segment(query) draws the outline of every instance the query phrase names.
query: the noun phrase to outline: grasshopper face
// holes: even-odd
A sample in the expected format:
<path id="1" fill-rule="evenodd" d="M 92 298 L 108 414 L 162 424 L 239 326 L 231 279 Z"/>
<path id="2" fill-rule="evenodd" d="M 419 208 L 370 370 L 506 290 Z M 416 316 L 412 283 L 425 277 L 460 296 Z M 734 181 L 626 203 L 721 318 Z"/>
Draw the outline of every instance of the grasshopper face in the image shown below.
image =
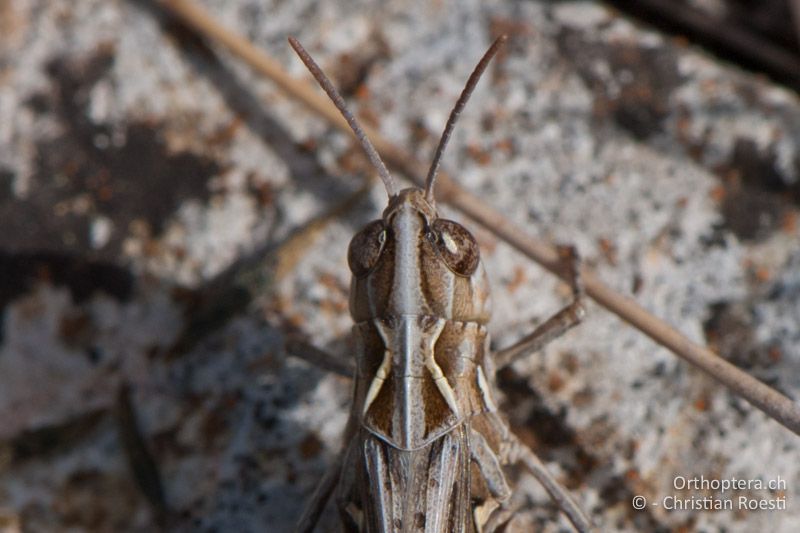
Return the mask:
<path id="1" fill-rule="evenodd" d="M 491 309 L 488 284 L 476 240 L 464 227 L 452 221 L 439 218 L 435 208 L 426 200 L 423 190 L 410 188 L 391 198 L 381 220 L 371 222 L 352 238 L 348 253 L 348 262 L 353 275 L 351 287 L 350 310 L 355 322 L 379 318 L 407 315 L 431 315 L 450 320 L 472 321 L 484 324 L 489 320 Z"/>

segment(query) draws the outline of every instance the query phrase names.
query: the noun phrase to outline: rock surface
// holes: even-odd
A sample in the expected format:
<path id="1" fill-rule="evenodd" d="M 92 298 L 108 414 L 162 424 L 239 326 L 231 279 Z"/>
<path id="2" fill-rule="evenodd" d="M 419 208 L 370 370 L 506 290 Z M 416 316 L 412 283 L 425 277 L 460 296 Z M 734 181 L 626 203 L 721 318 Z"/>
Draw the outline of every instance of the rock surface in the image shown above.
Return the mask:
<path id="1" fill-rule="evenodd" d="M 351 384 L 285 354 L 286 335 L 300 332 L 316 345 L 346 356 L 348 274 L 345 255 L 350 236 L 386 204 L 380 186 L 358 195 L 369 168 L 352 143 L 230 57 L 196 38 L 147 1 L 22 0 L 0 3 L 0 489 L 0 531 L 147 531 L 160 521 L 175 530 L 288 531 L 339 447 Z M 309 78 L 285 41 L 297 35 L 341 89 L 359 117 L 423 160 L 429 159 L 448 114 L 477 59 L 497 34 L 511 37 L 463 114 L 443 164 L 463 184 L 534 235 L 574 245 L 602 278 L 687 334 L 794 399 L 800 394 L 800 227 L 800 98 L 759 77 L 736 70 L 677 40 L 640 27 L 593 2 L 357 2 L 329 2 L 203 1 L 221 22 L 249 37 L 298 77 Z M 798 437 L 598 306 L 590 303 L 586 323 L 498 378 L 503 406 L 514 430 L 537 451 L 605 531 L 800 531 Z M 484 229 L 473 227 L 494 289 L 493 344 L 506 346 L 566 303 L 566 288 Z M 518 530 L 562 531 L 567 525 L 530 477 L 511 470 L 532 505 L 512 522 Z M 727 492 L 675 487 L 700 476 L 706 479 L 783 480 L 782 490 L 741 489 Z M 668 509 L 668 497 L 695 502 L 732 500 L 735 510 Z M 785 501 L 785 510 L 741 509 L 740 496 L 762 501 Z M 349 197 L 355 205 L 344 214 L 307 227 Z M 641 512 L 631 506 L 636 494 L 650 502 Z M 132 460 L 145 445 L 155 461 Z M 239 289 L 262 286 L 259 295 Z"/>

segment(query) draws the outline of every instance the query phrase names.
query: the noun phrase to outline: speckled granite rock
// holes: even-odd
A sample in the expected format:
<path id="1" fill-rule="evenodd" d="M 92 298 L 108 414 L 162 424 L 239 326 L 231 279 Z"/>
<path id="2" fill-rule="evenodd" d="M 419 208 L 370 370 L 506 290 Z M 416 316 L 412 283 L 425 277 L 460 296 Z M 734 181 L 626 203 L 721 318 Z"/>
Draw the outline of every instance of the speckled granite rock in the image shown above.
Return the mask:
<path id="1" fill-rule="evenodd" d="M 355 193 L 368 167 L 348 141 L 226 55 L 209 48 L 146 1 L 20 1 L 0 3 L 0 503 L 0 530 L 150 531 L 159 519 L 175 530 L 287 531 L 339 446 L 351 385 L 283 353 L 286 333 L 301 331 L 316 344 L 346 356 L 348 274 L 344 255 L 350 234 L 381 211 L 386 198 L 379 187 L 304 240 L 290 239 L 312 219 Z M 795 399 L 800 389 L 800 252 L 797 217 L 800 195 L 800 101 L 797 96 L 721 63 L 678 41 L 639 27 L 592 2 L 313 3 L 216 0 L 203 3 L 225 23 L 248 36 L 300 77 L 308 76 L 284 40 L 295 34 L 343 89 L 361 118 L 426 161 L 466 77 L 494 34 L 509 33 L 509 45 L 475 93 L 456 131 L 445 165 L 460 182 L 537 236 L 574 244 L 607 283 L 628 294 L 695 340 L 710 343 L 733 362 Z M 605 530 L 794 531 L 800 529 L 798 441 L 794 435 L 594 304 L 584 325 L 499 377 L 504 408 L 515 431 L 536 449 Z M 494 344 L 507 345 L 564 304 L 568 291 L 482 228 L 475 228 L 495 291 Z M 122 382 L 129 383 L 141 433 L 157 461 L 168 511 L 159 517 L 158 491 L 147 467 L 136 463 L 144 492 L 130 471 L 124 450 L 131 445 L 116 395 Z M 786 495 L 786 510 L 666 510 L 664 498 L 775 498 Z M 516 471 L 519 487 L 531 493 L 531 509 L 514 518 L 517 530 L 566 528 L 534 481 Z M 784 492 L 677 490 L 677 478 L 786 480 Z M 264 288 L 258 298 L 238 290 L 242 268 Z M 651 502 L 642 512 L 631 508 L 634 494 Z"/>

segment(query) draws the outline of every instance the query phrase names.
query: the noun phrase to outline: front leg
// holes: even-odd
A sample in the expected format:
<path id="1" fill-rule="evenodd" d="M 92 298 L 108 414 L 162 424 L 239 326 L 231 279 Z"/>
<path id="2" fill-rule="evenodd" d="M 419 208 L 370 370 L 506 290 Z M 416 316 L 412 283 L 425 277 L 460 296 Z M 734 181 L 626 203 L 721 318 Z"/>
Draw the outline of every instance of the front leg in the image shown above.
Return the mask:
<path id="1" fill-rule="evenodd" d="M 590 520 L 568 492 L 552 475 L 534 452 L 519 439 L 496 412 L 485 413 L 474 419 L 476 423 L 472 438 L 473 453 L 472 459 L 478 466 L 489 493 L 486 502 L 492 506 L 482 505 L 475 510 L 486 510 L 483 520 L 476 520 L 479 531 L 492 532 L 500 530 L 513 515 L 515 505 L 505 482 L 505 477 L 499 465 L 522 463 L 545 489 L 576 530 L 581 533 L 593 533 L 597 531 Z M 490 442 L 494 443 L 494 451 L 485 445 Z"/>
<path id="2" fill-rule="evenodd" d="M 341 452 L 325 474 L 315 490 L 304 511 L 295 529 L 295 533 L 311 533 L 315 528 L 333 492 L 339 481 L 341 475 L 343 462 L 343 454 Z"/>
<path id="3" fill-rule="evenodd" d="M 318 348 L 302 339 L 299 335 L 290 335 L 286 342 L 286 352 L 296 357 L 304 360 L 319 368 L 347 378 L 353 378 L 355 371 L 355 367 L 350 361 L 346 361 L 327 352 Z"/>
<path id="4" fill-rule="evenodd" d="M 567 517 L 579 533 L 593 533 L 598 531 L 587 516 L 564 487 L 555 479 L 535 453 L 517 437 L 509 431 L 506 452 L 504 459 L 510 463 L 521 462 L 545 489 L 553 500 Z"/>
<path id="5" fill-rule="evenodd" d="M 350 443 L 356 432 L 358 417 L 353 407 L 350 413 L 343 436 L 343 448 L 329 467 L 317 486 L 295 528 L 295 533 L 309 533 L 313 532 L 326 506 L 337 487 L 342 492 L 343 471 L 346 485 L 350 480 L 350 473 L 354 468 Z M 345 377 L 353 378 L 355 371 L 354 365 L 306 342 L 297 335 L 292 335 L 286 342 L 286 351 L 291 354 L 308 362 L 320 368 Z"/>
<path id="6" fill-rule="evenodd" d="M 495 353 L 494 362 L 497 368 L 501 369 L 524 357 L 541 349 L 554 339 L 559 337 L 567 331 L 581 322 L 585 315 L 585 309 L 583 305 L 584 290 L 580 274 L 580 259 L 574 247 L 570 246 L 560 246 L 559 252 L 564 268 L 568 270 L 573 297 L 573 301 L 563 309 L 539 326 L 531 333 L 512 345 Z"/>

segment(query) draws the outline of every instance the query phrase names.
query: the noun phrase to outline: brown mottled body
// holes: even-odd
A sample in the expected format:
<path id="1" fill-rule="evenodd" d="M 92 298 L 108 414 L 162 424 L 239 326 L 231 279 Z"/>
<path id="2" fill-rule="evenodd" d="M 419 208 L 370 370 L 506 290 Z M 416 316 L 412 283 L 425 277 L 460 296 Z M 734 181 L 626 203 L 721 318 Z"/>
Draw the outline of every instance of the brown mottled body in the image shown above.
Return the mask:
<path id="1" fill-rule="evenodd" d="M 420 189 L 406 189 L 392 199 L 381 220 L 374 221 L 353 238 L 348 259 L 353 273 L 350 310 L 356 323 L 353 330 L 356 343 L 357 372 L 352 416 L 360 421 L 359 438 L 352 439 L 344 462 L 353 466 L 356 474 L 342 480 L 338 496 L 344 515 L 354 531 L 443 532 L 474 530 L 472 511 L 477 488 L 487 486 L 483 480 L 474 479 L 470 441 L 474 433 L 473 418 L 496 411 L 487 377 L 494 374 L 489 361 L 487 323 L 490 315 L 489 287 L 474 238 L 460 224 L 439 218 Z M 509 494 L 503 480 L 496 498 L 505 499 Z M 487 453 L 496 454 L 497 450 L 487 447 Z"/>
<path id="2" fill-rule="evenodd" d="M 352 274 L 350 309 L 354 324 L 356 366 L 353 404 L 345 434 L 345 449 L 320 484 L 298 526 L 298 531 L 312 531 L 331 493 L 335 493 L 344 531 L 362 533 L 492 533 L 512 516 L 508 503 L 511 493 L 501 466 L 517 460 L 525 463 L 580 530 L 590 530 L 590 523 L 530 451 L 515 438 L 497 413 L 492 393 L 494 372 L 486 327 L 491 311 L 490 289 L 474 237 L 458 223 L 438 217 L 433 192 L 437 167 L 455 121 L 485 67 L 505 38 L 499 38 L 479 62 L 450 116 L 433 161 L 424 190 L 415 188 L 397 191 L 391 175 L 332 85 L 298 42 L 290 38 L 290 43 L 343 115 L 380 174 L 389 194 L 389 202 L 380 219 L 372 222 L 355 235 L 349 246 L 348 261 Z M 501 355 L 509 361 L 540 346 L 540 340 L 554 337 L 578 322 L 582 313 L 579 300 L 580 285 L 575 274 L 573 304 Z"/>

